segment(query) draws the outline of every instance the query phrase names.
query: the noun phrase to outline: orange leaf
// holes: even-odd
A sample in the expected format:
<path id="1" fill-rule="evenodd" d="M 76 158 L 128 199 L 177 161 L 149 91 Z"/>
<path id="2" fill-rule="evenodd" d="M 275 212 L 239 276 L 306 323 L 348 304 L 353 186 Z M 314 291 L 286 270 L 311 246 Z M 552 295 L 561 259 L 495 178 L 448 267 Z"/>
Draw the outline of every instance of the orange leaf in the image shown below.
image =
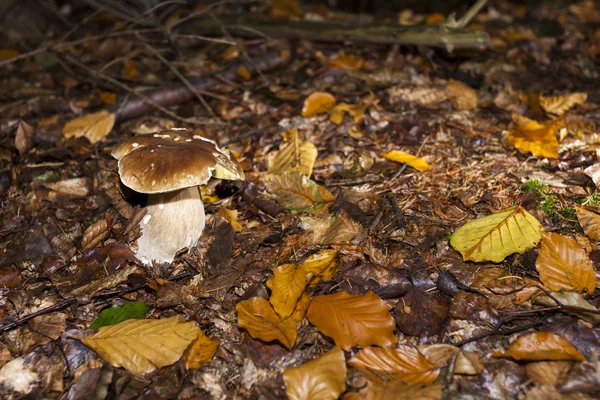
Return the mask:
<path id="1" fill-rule="evenodd" d="M 283 319 L 289 317 L 292 313 L 298 301 L 305 289 L 312 274 L 306 271 L 301 268 L 297 268 L 295 264 L 285 264 L 273 269 L 274 275 L 267 281 L 266 285 L 272 292 L 270 302 L 277 313 Z"/>
<path id="2" fill-rule="evenodd" d="M 267 300 L 262 298 L 254 297 L 239 303 L 236 307 L 238 314 L 238 326 L 247 330 L 252 337 L 265 341 L 265 342 L 278 341 L 289 349 L 293 348 L 297 335 L 296 321 L 289 319 L 281 321 Z"/>
<path id="3" fill-rule="evenodd" d="M 594 291 L 596 283 L 596 278 L 594 268 L 584 248 L 573 239 L 569 237 L 553 233 L 542 233 L 542 240 L 541 245 L 536 263 L 536 268 L 540 276 L 540 280 L 544 285 L 553 290 L 557 290 L 564 289 L 569 290 L 574 289 L 580 292 L 586 290 L 590 293 Z"/>
<path id="4" fill-rule="evenodd" d="M 584 356 L 574 347 L 562 337 L 549 332 L 537 332 L 522 336 L 512 344 L 507 352 L 503 353 L 499 352 L 492 355 L 496 357 L 512 358 L 518 361 L 581 361 L 585 360 Z"/>
<path id="5" fill-rule="evenodd" d="M 353 55 L 347 55 L 342 53 L 335 56 L 328 64 L 328 68 L 331 69 L 339 68 L 345 70 L 358 71 L 364 68 L 365 64 L 364 60 Z"/>
<path id="6" fill-rule="evenodd" d="M 298 301 L 295 308 L 293 313 L 288 319 L 295 321 L 297 325 L 301 324 L 307 311 L 312 298 L 308 292 L 304 292 Z"/>
<path id="7" fill-rule="evenodd" d="M 344 354 L 340 347 L 335 347 L 320 358 L 307 362 L 297 367 L 285 369 L 283 375 L 287 395 L 290 400 L 310 400 L 315 399 L 324 400 L 328 399 L 333 400 L 337 399 L 345 390 L 346 366 Z"/>
<path id="8" fill-rule="evenodd" d="M 239 74 L 244 80 L 249 81 L 251 78 L 251 74 L 248 69 L 244 66 L 241 66 L 237 68 L 238 75 Z"/>
<path id="9" fill-rule="evenodd" d="M 390 381 L 379 384 L 370 382 L 365 390 L 360 392 L 360 394 L 365 394 L 359 399 L 364 400 L 440 400 L 442 397 L 442 384 L 438 383 L 429 385 L 420 385 L 408 384 L 398 381 Z"/>
<path id="10" fill-rule="evenodd" d="M 107 91 L 100 91 L 98 94 L 100 99 L 103 103 L 107 105 L 111 105 L 116 103 L 117 97 L 115 93 Z"/>
<path id="11" fill-rule="evenodd" d="M 366 347 L 371 345 L 386 346 L 397 342 L 394 335 L 395 323 L 389 312 L 387 304 L 372 292 L 370 291 L 361 296 L 340 292 L 335 294 L 314 297 L 310 305 L 307 314 L 310 322 L 318 328 L 321 333 L 333 338 L 334 342 L 344 350 L 348 351 L 354 346 Z"/>
<path id="12" fill-rule="evenodd" d="M 558 158 L 558 141 L 556 136 L 556 132 L 563 128 L 564 124 L 563 120 L 542 124 L 524 117 L 513 115 L 513 119 L 516 124 L 509 132 L 508 137 L 508 142 L 509 146 L 513 146 L 522 152 L 530 152 L 537 157 Z"/>
<path id="13" fill-rule="evenodd" d="M 305 101 L 302 110 L 302 117 L 310 117 L 317 114 L 329 111 L 334 105 L 336 100 L 335 100 L 334 96 L 329 93 L 325 92 L 316 92 L 308 96 Z"/>
<path id="14" fill-rule="evenodd" d="M 220 341 L 207 337 L 202 331 L 198 336 L 189 346 L 183 356 L 186 370 L 198 369 L 203 365 L 207 363 L 212 359 L 218 348 Z"/>
<path id="15" fill-rule="evenodd" d="M 416 350 L 405 346 L 398 348 L 389 347 L 387 348 L 381 348 L 371 347 L 360 350 L 348 363 L 357 368 L 371 380 L 378 382 L 382 379 L 385 380 L 391 380 L 398 379 L 406 383 L 421 384 L 431 384 L 436 380 L 439 374 L 439 368 L 434 364 L 429 361 L 420 353 Z"/>
<path id="16" fill-rule="evenodd" d="M 359 123 L 364 114 L 366 107 L 360 104 L 353 105 L 343 102 L 336 105 L 329 110 L 330 118 L 331 121 L 338 125 L 342 124 L 345 113 L 346 112 L 352 116 L 355 123 Z"/>
<path id="17" fill-rule="evenodd" d="M 76 118 L 66 123 L 63 129 L 63 135 L 68 139 L 73 137 L 78 138 L 84 136 L 93 144 L 97 142 L 109 134 L 113 127 L 115 122 L 115 115 L 106 111 L 101 111 L 94 113 L 85 115 L 85 116 Z"/>
<path id="18" fill-rule="evenodd" d="M 578 220 L 582 228 L 587 236 L 593 240 L 600 241 L 600 207 L 594 206 L 579 206 L 575 207 Z"/>

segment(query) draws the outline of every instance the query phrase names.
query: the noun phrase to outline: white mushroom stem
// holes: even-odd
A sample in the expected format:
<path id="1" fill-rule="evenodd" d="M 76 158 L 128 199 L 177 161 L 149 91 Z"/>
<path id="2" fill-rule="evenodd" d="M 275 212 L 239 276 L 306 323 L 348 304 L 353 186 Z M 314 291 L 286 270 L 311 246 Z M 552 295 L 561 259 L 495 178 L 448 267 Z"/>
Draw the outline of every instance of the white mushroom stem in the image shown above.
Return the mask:
<path id="1" fill-rule="evenodd" d="M 136 257 L 145 264 L 149 264 L 153 261 L 161 263 L 169 263 L 173 261 L 177 252 L 186 247 L 193 247 L 197 245 L 205 225 L 205 213 L 199 189 L 197 186 L 166 193 L 150 194 L 148 200 L 147 213 L 140 223 L 141 231 L 141 236 L 138 240 L 138 249 Z"/>

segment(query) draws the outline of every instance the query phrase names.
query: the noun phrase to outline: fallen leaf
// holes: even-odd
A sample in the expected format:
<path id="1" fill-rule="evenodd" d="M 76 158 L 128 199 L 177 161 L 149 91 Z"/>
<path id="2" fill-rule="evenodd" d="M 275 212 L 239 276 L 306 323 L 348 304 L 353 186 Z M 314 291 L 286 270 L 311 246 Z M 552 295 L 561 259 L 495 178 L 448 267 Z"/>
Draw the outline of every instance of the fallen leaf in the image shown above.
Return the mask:
<path id="1" fill-rule="evenodd" d="M 455 361 L 453 373 L 461 375 L 477 375 L 483 372 L 485 367 L 482 361 L 479 353 L 472 352 L 464 350 L 461 350 L 458 354 Z"/>
<path id="2" fill-rule="evenodd" d="M 217 213 L 217 215 L 225 219 L 231 225 L 235 232 L 243 232 L 243 227 L 238 221 L 238 211 L 233 209 L 229 209 L 221 204 Z"/>
<path id="3" fill-rule="evenodd" d="M 391 347 L 383 348 L 369 347 L 361 350 L 354 356 L 350 359 L 349 364 L 357 368 L 368 378 L 377 382 L 384 380 L 392 380 L 397 379 L 403 382 L 417 384 L 432 384 L 437 378 L 440 371 L 438 367 L 429 361 L 421 354 L 417 350 L 404 346 L 400 347 Z"/>
<path id="4" fill-rule="evenodd" d="M 85 137 L 93 144 L 99 141 L 110 133 L 115 123 L 115 115 L 106 111 L 101 111 L 96 113 L 88 114 L 82 117 L 76 118 L 66 123 L 63 129 L 63 134 L 67 139 L 75 137 L 73 138 Z"/>
<path id="5" fill-rule="evenodd" d="M 297 326 L 301 324 L 307 311 L 309 306 L 312 299 L 311 295 L 305 291 L 300 298 L 297 303 L 293 313 L 290 315 L 289 319 L 296 322 Z"/>
<path id="6" fill-rule="evenodd" d="M 251 78 L 251 74 L 249 70 L 244 66 L 241 66 L 237 68 L 238 75 L 239 74 L 244 80 L 249 81 Z"/>
<path id="7" fill-rule="evenodd" d="M 587 236 L 593 240 L 600 241 L 600 207 L 596 206 L 576 206 L 575 208 L 577 217 L 580 225 Z"/>
<path id="8" fill-rule="evenodd" d="M 440 400 L 442 397 L 442 384 L 440 383 L 428 385 L 408 384 L 397 381 L 388 381 L 379 384 L 370 382 L 366 390 L 365 396 L 360 399 L 367 400 Z"/>
<path id="9" fill-rule="evenodd" d="M 521 207 L 515 206 L 475 220 L 470 221 L 458 228 L 450 237 L 450 243 L 454 249 L 460 252 L 464 260 L 501 262 L 507 256 L 517 252 L 522 252 L 536 246 L 540 240 L 542 227 L 535 217 L 534 217 Z"/>
<path id="10" fill-rule="evenodd" d="M 210 362 L 217 350 L 220 344 L 219 340 L 209 338 L 202 332 L 200 332 L 197 338 L 193 340 L 186 350 L 183 356 L 184 364 L 186 370 L 190 370 L 197 369 Z"/>
<path id="11" fill-rule="evenodd" d="M 273 269 L 273 276 L 267 281 L 266 286 L 273 291 L 269 300 L 275 310 L 281 319 L 285 319 L 292 314 L 299 299 L 303 293 L 312 275 L 294 264 L 285 264 Z"/>
<path id="12" fill-rule="evenodd" d="M 584 361 L 585 357 L 574 347 L 562 337 L 549 332 L 536 332 L 519 337 L 510 347 L 507 352 L 503 353 L 499 352 L 493 354 L 494 357 L 512 358 L 518 361 Z"/>
<path id="13" fill-rule="evenodd" d="M 353 117 L 354 123 L 359 123 L 363 117 L 366 107 L 365 105 L 359 104 L 354 105 L 346 103 L 338 103 L 328 111 L 331 121 L 338 125 L 342 124 L 345 113 L 349 113 L 348 114 Z"/>
<path id="14" fill-rule="evenodd" d="M 149 307 L 145 304 L 141 302 L 131 302 L 125 304 L 122 306 L 116 306 L 103 310 L 98 317 L 89 327 L 91 329 L 98 329 L 104 326 L 108 326 L 115 325 L 124 321 L 132 319 L 138 319 L 138 320 L 146 318 Z"/>
<path id="15" fill-rule="evenodd" d="M 449 304 L 447 299 L 439 293 L 430 293 L 419 288 L 413 287 L 408 293 L 400 299 L 395 308 L 395 320 L 400 330 L 405 334 L 410 336 L 429 337 L 440 334 L 445 325 L 449 308 Z"/>
<path id="16" fill-rule="evenodd" d="M 392 161 L 400 163 L 404 163 L 411 167 L 412 167 L 421 172 L 427 171 L 431 168 L 427 162 L 421 158 L 412 155 L 401 151 L 395 150 L 394 150 L 380 154 L 385 158 Z"/>
<path id="17" fill-rule="evenodd" d="M 567 111 L 577 105 L 581 105 L 586 101 L 587 97 L 587 93 L 579 92 L 569 94 L 557 96 L 550 96 L 546 97 L 541 95 L 539 99 L 541 107 L 548 113 L 559 115 L 563 115 Z"/>
<path id="18" fill-rule="evenodd" d="M 135 374 L 142 376 L 155 370 L 174 363 L 179 359 L 187 347 L 198 335 L 200 330 L 195 322 L 187 322 L 182 318 L 178 316 L 172 318 L 153 320 L 128 320 L 115 325 L 102 327 L 96 334 L 81 339 L 82 343 L 96 351 L 100 357 L 107 361 L 114 367 L 122 367 Z"/>
<path id="19" fill-rule="evenodd" d="M 265 184 L 268 190 L 273 193 L 278 204 L 283 208 L 293 213 L 325 211 L 335 198 L 327 189 L 322 186 L 318 185 L 299 172 L 289 171 L 282 175 L 268 175 L 265 180 Z"/>
<path id="20" fill-rule="evenodd" d="M 305 363 L 297 367 L 284 369 L 283 376 L 287 395 L 290 400 L 336 400 L 346 389 L 346 364 L 343 351 L 339 347 L 335 347 L 320 358 Z"/>
<path id="21" fill-rule="evenodd" d="M 309 321 L 318 328 L 321 333 L 332 338 L 336 345 L 347 351 L 356 346 L 366 347 L 372 345 L 385 346 L 396 343 L 396 339 L 394 335 L 395 323 L 385 302 L 370 291 L 361 296 L 340 292 L 335 294 L 313 297 L 307 313 Z"/>
<path id="22" fill-rule="evenodd" d="M 16 50 L 12 49 L 1 48 L 3 49 L 0 49 L 0 61 L 8 60 L 18 56 L 21 54 Z"/>
<path id="23" fill-rule="evenodd" d="M 478 104 L 477 96 L 477 92 L 473 89 L 465 84 L 461 82 L 450 79 L 446 88 L 446 93 L 448 98 L 452 104 L 454 109 L 459 110 L 471 110 L 476 108 Z"/>
<path id="24" fill-rule="evenodd" d="M 24 121 L 22 119 L 18 124 L 16 133 L 15 134 L 15 146 L 18 151 L 20 155 L 27 153 L 33 145 L 33 137 L 35 133 L 35 128 Z"/>
<path id="25" fill-rule="evenodd" d="M 330 69 L 341 68 L 339 69 L 354 71 L 358 71 L 365 68 L 365 63 L 364 59 L 357 57 L 353 55 L 349 54 L 340 53 L 330 60 L 327 67 Z"/>
<path id="26" fill-rule="evenodd" d="M 585 300 L 581 293 L 570 291 L 557 291 L 555 292 L 551 292 L 552 298 L 545 294 L 538 296 L 533 299 L 533 303 L 547 307 L 554 307 L 558 305 L 555 300 L 556 300 L 562 305 L 577 307 L 590 310 L 591 311 L 597 311 L 599 310 L 586 300 Z M 589 313 L 564 309 L 562 311 L 576 316 L 593 324 L 597 324 L 600 323 L 600 314 L 596 313 Z"/>
<path id="27" fill-rule="evenodd" d="M 541 361 L 539 362 L 529 362 L 526 366 L 527 377 L 535 383 L 539 385 L 542 385 L 555 387 L 561 383 L 567 375 L 572 366 L 572 363 L 568 361 Z"/>
<path id="28" fill-rule="evenodd" d="M 586 290 L 590 293 L 594 291 L 596 284 L 596 280 L 595 271 L 592 263 L 583 247 L 575 240 L 569 237 L 563 235 L 552 233 L 543 233 L 541 245 L 536 262 L 536 268 L 540 276 L 540 280 L 544 285 L 552 290 L 558 290 L 563 289 L 570 290 L 574 289 L 580 292 Z"/>
<path id="29" fill-rule="evenodd" d="M 342 215 L 317 217 L 301 216 L 302 228 L 309 233 L 310 240 L 314 244 L 345 244 L 351 242 L 358 234 L 361 228 L 358 223 Z"/>
<path id="30" fill-rule="evenodd" d="M 136 65 L 132 60 L 125 60 L 123 66 L 123 76 L 126 78 L 133 79 L 138 77 L 139 75 Z"/>
<path id="31" fill-rule="evenodd" d="M 302 110 L 302 116 L 306 118 L 306 117 L 310 117 L 320 113 L 328 112 L 334 105 L 336 101 L 334 96 L 329 93 L 325 92 L 315 92 L 306 98 Z"/>
<path id="32" fill-rule="evenodd" d="M 298 1 L 299 0 L 272 0 L 271 17 L 274 19 L 283 19 L 291 17 L 302 17 L 302 9 Z"/>
<path id="33" fill-rule="evenodd" d="M 268 170 L 269 174 L 281 174 L 287 171 L 297 171 L 309 178 L 312 174 L 312 170 L 318 154 L 316 146 L 312 143 L 308 141 L 304 141 L 299 138 L 298 131 L 294 129 L 287 132 L 289 139 L 280 149 L 275 156 L 270 160 Z"/>
<path id="34" fill-rule="evenodd" d="M 101 91 L 97 94 L 102 102 L 107 105 L 112 105 L 116 103 L 117 97 L 115 93 L 113 92 L 105 91 Z"/>
<path id="35" fill-rule="evenodd" d="M 281 321 L 267 300 L 258 297 L 254 297 L 239 303 L 236 307 L 238 314 L 238 326 L 247 330 L 251 337 L 267 342 L 277 341 L 284 345 L 286 348 L 291 349 L 295 344 L 297 333 L 296 322 L 291 319 L 286 319 Z"/>
<path id="36" fill-rule="evenodd" d="M 86 250 L 98 244 L 109 235 L 107 220 L 103 218 L 95 222 L 86 229 L 82 238 L 81 245 L 82 250 Z"/>
<path id="37" fill-rule="evenodd" d="M 512 146 L 525 153 L 530 152 L 537 157 L 558 158 L 558 141 L 556 133 L 564 127 L 564 121 L 562 120 L 542 124 L 536 121 L 514 114 L 513 119 L 515 126 L 509 130 L 508 137 L 508 145 Z"/>

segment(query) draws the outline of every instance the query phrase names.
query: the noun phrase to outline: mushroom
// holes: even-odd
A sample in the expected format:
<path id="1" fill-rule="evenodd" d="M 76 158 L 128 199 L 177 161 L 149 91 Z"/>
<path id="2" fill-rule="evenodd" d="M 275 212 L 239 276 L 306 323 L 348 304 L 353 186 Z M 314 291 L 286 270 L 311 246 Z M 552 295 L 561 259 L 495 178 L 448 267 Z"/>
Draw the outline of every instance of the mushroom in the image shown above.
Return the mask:
<path id="1" fill-rule="evenodd" d="M 192 133 L 181 130 L 179 131 L 165 131 L 134 137 L 122 143 L 112 151 L 112 156 L 118 160 L 118 170 L 122 183 L 137 192 L 149 194 L 146 214 L 140 223 L 142 234 L 138 241 L 138 250 L 136 255 L 144 264 L 149 264 L 153 261 L 170 263 L 180 249 L 197 245 L 205 224 L 205 216 L 199 186 L 206 183 L 211 177 L 238 180 L 244 179 L 243 170 L 235 158 L 226 150 L 222 150 L 211 140 Z"/>

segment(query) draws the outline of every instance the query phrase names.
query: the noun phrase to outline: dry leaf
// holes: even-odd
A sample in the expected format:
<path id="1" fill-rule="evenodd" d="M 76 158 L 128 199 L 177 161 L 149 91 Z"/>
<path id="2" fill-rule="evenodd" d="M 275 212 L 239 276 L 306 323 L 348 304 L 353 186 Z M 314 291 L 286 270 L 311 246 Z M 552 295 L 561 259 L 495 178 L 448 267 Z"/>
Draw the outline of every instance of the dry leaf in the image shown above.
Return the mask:
<path id="1" fill-rule="evenodd" d="M 587 236 L 593 240 L 600 241 L 600 207 L 594 206 L 576 206 L 575 208 L 577 216 L 579 223 Z"/>
<path id="2" fill-rule="evenodd" d="M 405 383 L 422 384 L 432 384 L 437 378 L 440 371 L 438 367 L 429 361 L 420 353 L 414 349 L 403 346 L 399 348 L 388 347 L 384 348 L 371 347 L 360 350 L 356 355 L 351 358 L 349 364 L 357 368 L 371 380 L 378 382 L 382 380 L 391 380 L 398 379 Z"/>
<path id="3" fill-rule="evenodd" d="M 285 369 L 283 375 L 287 395 L 290 400 L 336 400 L 346 389 L 345 381 L 346 377 L 346 364 L 343 351 L 339 347 L 335 347 L 320 358 L 305 363 L 297 367 Z"/>
<path id="4" fill-rule="evenodd" d="M 302 17 L 302 9 L 300 5 L 298 0 L 272 0 L 271 17 L 274 19 L 282 19 L 292 17 Z"/>
<path id="5" fill-rule="evenodd" d="M 354 123 L 359 123 L 363 116 L 367 106 L 359 104 L 353 105 L 346 103 L 339 103 L 333 107 L 328 111 L 330 116 L 331 121 L 338 125 L 342 124 L 345 113 L 347 113 L 353 117 Z"/>
<path id="6" fill-rule="evenodd" d="M 302 322 L 312 299 L 311 295 L 305 291 L 300 298 L 297 303 L 293 313 L 290 315 L 289 319 L 296 322 L 297 326 L 301 325 Z"/>
<path id="7" fill-rule="evenodd" d="M 85 249 L 90 248 L 98 244 L 107 237 L 109 233 L 106 219 L 102 219 L 97 221 L 88 227 L 84 233 L 81 244 L 81 248 L 85 250 Z"/>
<path id="8" fill-rule="evenodd" d="M 478 104 L 477 97 L 477 93 L 475 90 L 461 82 L 450 79 L 446 88 L 446 93 L 448 98 L 456 110 L 471 110 L 476 108 Z"/>
<path id="9" fill-rule="evenodd" d="M 476 375 L 482 373 L 484 369 L 484 365 L 479 354 L 463 350 L 458 353 L 456 360 L 455 360 L 453 373 L 463 375 Z"/>
<path id="10" fill-rule="evenodd" d="M 389 160 L 400 163 L 404 163 L 412 167 L 421 172 L 427 171 L 431 168 L 427 162 L 421 158 L 412 155 L 401 151 L 393 150 L 380 154 L 384 157 Z"/>
<path id="11" fill-rule="evenodd" d="M 251 79 L 251 74 L 249 70 L 244 66 L 239 66 L 237 69 L 238 74 L 245 80 L 248 81 Z"/>
<path id="12" fill-rule="evenodd" d="M 339 69 L 354 71 L 358 71 L 365 68 L 365 63 L 364 59 L 357 57 L 353 55 L 349 55 L 342 53 L 340 53 L 330 60 L 327 67 L 330 69 L 341 68 Z"/>
<path id="13" fill-rule="evenodd" d="M 566 291 L 560 291 L 558 292 L 551 292 L 552 298 L 545 294 L 534 298 L 533 303 L 545 306 L 546 307 L 554 307 L 558 305 L 555 300 L 557 300 L 561 305 L 565 305 L 587 309 L 591 311 L 598 311 L 598 309 L 589 302 L 579 293 L 572 291 L 564 292 Z M 593 324 L 597 324 L 600 323 L 600 314 L 596 313 L 591 313 L 581 312 L 563 309 L 562 311 L 576 316 Z"/>
<path id="14" fill-rule="evenodd" d="M 334 342 L 344 350 L 349 351 L 354 346 L 366 347 L 372 345 L 385 346 L 396 343 L 396 339 L 394 335 L 395 323 L 385 302 L 370 291 L 361 296 L 341 292 L 334 294 L 314 297 L 310 305 L 307 313 L 309 321 L 314 325 L 325 335 L 333 338 Z"/>
<path id="15" fill-rule="evenodd" d="M 329 93 L 325 92 L 315 92 L 306 98 L 302 110 L 302 117 L 310 117 L 317 114 L 329 111 L 334 105 L 336 101 L 333 95 Z"/>
<path id="16" fill-rule="evenodd" d="M 440 400 L 442 397 L 442 384 L 438 383 L 429 385 L 409 384 L 397 381 L 387 381 L 389 382 L 377 383 L 370 382 L 367 388 L 364 392 L 364 396 L 360 399 L 369 400 Z"/>
<path id="17" fill-rule="evenodd" d="M 290 349 L 294 346 L 297 335 L 296 321 L 289 319 L 281 321 L 267 300 L 262 298 L 254 297 L 239 303 L 236 307 L 238 314 L 238 326 L 247 330 L 252 337 L 266 342 L 277 341 L 284 345 L 286 348 Z"/>
<path id="18" fill-rule="evenodd" d="M 100 99 L 103 103 L 107 105 L 111 105 L 115 104 L 117 100 L 117 96 L 114 92 L 104 91 L 100 91 L 98 94 Z M 156 130 L 152 131 L 155 132 L 155 131 Z"/>
<path id="19" fill-rule="evenodd" d="M 155 320 L 128 320 L 115 325 L 102 327 L 97 333 L 82 339 L 82 343 L 96 351 L 98 355 L 115 367 L 122 367 L 135 374 L 142 376 L 155 370 L 174 363 L 179 359 L 187 347 L 199 334 L 200 330 L 195 322 L 187 322 L 182 318 L 177 316 L 171 318 Z"/>
<path id="20" fill-rule="evenodd" d="M 451 246 L 461 253 L 464 260 L 501 262 L 507 256 L 517 252 L 522 252 L 536 246 L 541 238 L 540 233 L 542 229 L 541 225 L 536 218 L 520 207 L 512 207 L 488 216 L 467 222 L 453 233 L 450 239 Z"/>
<path id="21" fill-rule="evenodd" d="M 197 338 L 193 341 L 191 343 L 186 350 L 183 357 L 184 363 L 186 370 L 190 370 L 197 369 L 211 361 L 220 344 L 219 340 L 209 338 L 202 332 L 200 332 Z"/>
<path id="22" fill-rule="evenodd" d="M 136 65 L 132 60 L 125 60 L 123 66 L 123 76 L 126 78 L 133 79 L 138 77 L 139 75 Z"/>
<path id="23" fill-rule="evenodd" d="M 567 375 L 572 365 L 572 363 L 568 361 L 542 361 L 538 362 L 532 362 L 527 364 L 526 367 L 527 377 L 535 383 L 539 385 L 553 386 L 554 387 L 561 383 Z"/>
<path id="24" fill-rule="evenodd" d="M 584 356 L 568 342 L 562 337 L 549 332 L 536 332 L 519 337 L 510 347 L 508 351 L 504 353 L 493 353 L 494 357 L 512 358 L 518 361 L 581 361 L 585 360 Z"/>
<path id="25" fill-rule="evenodd" d="M 234 230 L 234 231 L 239 233 L 243 231 L 243 227 L 238 221 L 238 211 L 236 210 L 229 209 L 225 206 L 221 205 L 217 214 L 219 216 L 223 218 L 229 222 Z"/>
<path id="26" fill-rule="evenodd" d="M 82 117 L 76 118 L 66 123 L 63 129 L 63 134 L 67 139 L 75 137 L 75 138 L 84 137 L 88 139 L 93 144 L 99 141 L 110 133 L 115 123 L 115 115 L 106 111 L 101 111 L 96 113 L 88 114 Z"/>
<path id="27" fill-rule="evenodd" d="M 558 234 L 552 233 L 543 233 L 541 245 L 536 262 L 536 267 L 541 281 L 544 285 L 552 290 L 558 290 L 563 289 L 570 290 L 574 289 L 580 291 L 587 290 L 589 294 L 594 291 L 596 284 L 596 280 L 595 271 L 592 263 L 583 247 L 572 238 Z"/>
<path id="28" fill-rule="evenodd" d="M 330 204 L 336 199 L 327 189 L 315 183 L 299 172 L 289 171 L 282 175 L 268 175 L 265 179 L 265 184 L 268 190 L 275 195 L 275 199 L 281 207 L 293 213 L 325 211 Z"/>
<path id="29" fill-rule="evenodd" d="M 542 124 L 524 117 L 514 114 L 513 119 L 516 125 L 508 132 L 508 145 L 513 146 L 522 152 L 530 152 L 537 157 L 558 158 L 558 145 L 557 132 L 564 127 L 564 121 L 562 120 Z"/>
<path id="30" fill-rule="evenodd" d="M 318 154 L 317 148 L 313 143 L 299 139 L 298 131 L 294 129 L 287 132 L 289 139 L 286 144 L 282 146 L 273 159 L 270 160 L 268 170 L 269 174 L 281 174 L 287 171 L 297 171 L 309 178 L 312 174 L 312 170 Z"/>
<path id="31" fill-rule="evenodd" d="M 272 291 L 270 302 L 281 319 L 285 319 L 292 314 L 299 299 L 303 293 L 312 275 L 301 268 L 297 268 L 295 264 L 285 264 L 273 269 L 273 276 L 267 281 L 266 285 Z"/>
<path id="32" fill-rule="evenodd" d="M 301 217 L 302 225 L 302 229 L 308 232 L 312 244 L 347 244 L 357 236 L 360 231 L 360 225 L 354 221 L 342 215 L 335 216 L 315 217 Z"/>
<path id="33" fill-rule="evenodd" d="M 23 120 L 19 121 L 19 122 L 15 136 L 15 146 L 21 156 L 30 150 L 33 144 L 33 137 L 35 133 L 35 128 L 24 121 Z"/>
<path id="34" fill-rule="evenodd" d="M 577 92 L 571 94 L 556 96 L 550 96 L 546 97 L 541 95 L 539 99 L 541 107 L 548 113 L 559 115 L 563 115 L 563 114 L 574 106 L 583 104 L 587 98 L 587 93 Z"/>
<path id="35" fill-rule="evenodd" d="M 417 346 L 417 350 L 428 360 L 440 368 L 445 367 L 449 363 L 456 353 L 460 353 L 461 349 L 455 346 L 448 344 L 433 344 L 431 345 L 423 345 Z"/>

